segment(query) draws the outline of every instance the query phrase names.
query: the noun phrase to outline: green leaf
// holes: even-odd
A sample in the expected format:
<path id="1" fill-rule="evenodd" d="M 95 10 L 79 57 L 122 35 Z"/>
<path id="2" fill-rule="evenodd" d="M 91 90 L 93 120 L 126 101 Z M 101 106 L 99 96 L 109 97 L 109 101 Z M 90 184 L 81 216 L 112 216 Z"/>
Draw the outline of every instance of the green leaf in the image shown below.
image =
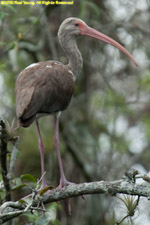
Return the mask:
<path id="1" fill-rule="evenodd" d="M 15 48 L 15 42 L 13 41 L 14 42 L 10 42 L 9 45 L 9 49 L 11 50 Z"/>
<path id="2" fill-rule="evenodd" d="M 150 85 L 149 87 L 150 79 L 150 74 L 149 73 L 147 74 L 142 78 L 141 77 L 140 83 L 141 81 L 141 85 L 143 89 L 144 90 L 148 92 L 150 92 Z"/>
<path id="3" fill-rule="evenodd" d="M 21 175 L 21 177 L 20 177 L 22 181 L 25 180 L 27 180 L 34 183 L 37 183 L 36 179 L 33 175 L 29 174 L 23 174 L 25 175 Z"/>
<path id="4" fill-rule="evenodd" d="M 5 192 L 4 191 L 0 191 L 0 200 L 2 201 L 5 197 Z"/>
<path id="5" fill-rule="evenodd" d="M 15 191 L 22 188 L 26 186 L 26 184 L 20 184 L 22 185 L 17 185 L 12 188 L 11 191 Z"/>
<path id="6" fill-rule="evenodd" d="M 18 202 L 22 204 L 26 204 L 26 201 L 22 199 L 18 200 Z"/>
<path id="7" fill-rule="evenodd" d="M 61 223 L 56 219 L 53 223 L 53 225 L 61 225 Z"/>
<path id="8" fill-rule="evenodd" d="M 1 20 L 5 19 L 3 18 L 9 15 L 8 13 L 4 12 L 0 12 L 0 20 Z"/>
<path id="9" fill-rule="evenodd" d="M 53 186 L 48 186 L 44 188 L 40 191 L 40 193 L 38 194 L 42 195 L 49 190 L 56 188 Z"/>
<path id="10" fill-rule="evenodd" d="M 10 9 L 11 9 L 11 12 L 12 10 L 15 14 L 17 12 L 16 8 L 12 5 L 8 5 L 10 4 L 4 6 L 7 7 Z"/>
<path id="11" fill-rule="evenodd" d="M 33 21 L 33 24 L 35 24 L 39 22 L 39 18 L 35 18 Z"/>
<path id="12" fill-rule="evenodd" d="M 6 68 L 6 64 L 0 64 L 0 71 L 2 71 Z"/>
<path id="13" fill-rule="evenodd" d="M 100 15 L 100 10 L 98 6 L 94 3 L 89 1 L 88 0 L 86 4 L 94 11 L 92 12 L 96 14 L 96 16 Z"/>
<path id="14" fill-rule="evenodd" d="M 50 223 L 48 222 L 54 221 L 54 218 L 53 211 L 49 211 L 51 212 L 46 212 L 44 216 L 41 216 L 36 220 L 35 225 L 42 225 L 40 224 L 44 225 L 48 225 Z"/>

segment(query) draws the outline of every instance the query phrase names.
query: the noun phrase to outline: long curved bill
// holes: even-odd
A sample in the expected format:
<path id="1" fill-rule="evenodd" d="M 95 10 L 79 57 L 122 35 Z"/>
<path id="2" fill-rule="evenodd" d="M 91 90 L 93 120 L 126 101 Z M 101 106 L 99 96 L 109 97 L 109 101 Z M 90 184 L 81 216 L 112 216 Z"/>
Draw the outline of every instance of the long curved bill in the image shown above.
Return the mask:
<path id="1" fill-rule="evenodd" d="M 86 25 L 83 25 L 80 29 L 80 35 L 83 35 L 92 37 L 107 43 L 112 45 L 117 48 L 129 57 L 136 66 L 138 66 L 138 64 L 130 53 L 121 45 L 116 41 L 104 34 L 90 27 L 85 24 Z"/>

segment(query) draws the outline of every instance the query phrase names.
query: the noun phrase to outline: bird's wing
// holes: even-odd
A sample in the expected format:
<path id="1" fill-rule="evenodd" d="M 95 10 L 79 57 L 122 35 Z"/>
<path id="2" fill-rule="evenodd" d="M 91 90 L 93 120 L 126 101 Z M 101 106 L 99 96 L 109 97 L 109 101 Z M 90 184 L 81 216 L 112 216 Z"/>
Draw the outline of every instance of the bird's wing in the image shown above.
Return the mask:
<path id="1" fill-rule="evenodd" d="M 21 88 L 23 89 L 19 88 L 18 90 L 17 86 L 20 84 L 16 85 L 16 109 L 17 117 L 20 118 L 21 118 L 24 113 L 24 112 L 28 107 L 28 106 L 31 101 L 34 91 L 34 87 L 26 88 Z"/>
<path id="2" fill-rule="evenodd" d="M 16 84 L 16 109 L 18 118 L 27 119 L 34 116 L 38 113 L 53 113 L 57 111 L 64 110 L 68 106 L 69 102 L 74 90 L 74 83 L 72 75 L 68 71 L 68 67 L 62 64 L 51 61 L 43 62 L 38 63 L 33 66 L 32 65 L 28 67 L 24 70 L 21 73 L 18 77 Z"/>

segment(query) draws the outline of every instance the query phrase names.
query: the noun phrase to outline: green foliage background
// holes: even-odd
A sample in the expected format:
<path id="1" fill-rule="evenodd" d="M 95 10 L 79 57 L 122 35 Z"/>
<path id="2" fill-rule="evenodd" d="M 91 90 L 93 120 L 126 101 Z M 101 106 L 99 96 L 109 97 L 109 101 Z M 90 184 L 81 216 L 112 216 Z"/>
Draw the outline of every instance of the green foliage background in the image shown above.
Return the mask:
<path id="1" fill-rule="evenodd" d="M 90 26 L 95 28 L 108 35 L 122 44 L 131 52 L 139 64 L 137 69 L 126 56 L 113 47 L 87 37 L 80 37 L 77 41 L 84 60 L 83 72 L 77 80 L 74 97 L 68 109 L 62 114 L 60 123 L 61 153 L 67 179 L 76 183 L 100 180 L 113 180 L 121 178 L 126 171 L 133 167 L 145 173 L 149 171 L 150 165 L 150 116 L 150 69 L 150 44 L 149 40 L 150 34 L 150 4 L 148 0 L 136 1 L 109 0 L 93 1 L 87 0 L 81 1 L 75 0 L 72 6 L 47 6 L 42 5 L 28 6 L 0 5 L 0 115 L 11 124 L 15 116 L 15 80 L 20 71 L 32 63 L 52 59 L 67 63 L 67 60 L 58 42 L 57 33 L 60 23 L 66 18 L 72 16 L 81 18 Z M 119 203 L 113 197 L 97 195 L 95 196 L 86 196 L 84 201 L 80 198 L 72 199 L 72 216 L 68 217 L 65 202 L 61 208 L 56 204 L 49 205 L 49 213 L 54 207 L 53 220 L 48 224 L 63 224 L 96 225 L 101 224 L 110 225 L 115 223 L 125 212 L 117 208 Z M 29 129 L 20 128 L 16 134 L 20 136 L 18 157 L 14 177 L 19 177 L 23 174 L 32 174 L 35 178 L 40 178 L 40 159 L 34 123 Z M 59 176 L 57 160 L 53 144 L 54 118 L 52 116 L 39 119 L 42 135 L 45 145 L 45 151 L 46 175 L 48 184 L 57 186 L 59 182 Z M 38 224 L 39 215 L 24 215 L 14 220 L 14 224 Z M 25 194 L 25 190 L 21 189 L 13 195 L 16 200 Z M 140 224 L 143 217 L 139 216 L 132 219 L 134 224 Z M 148 221 L 148 207 L 143 218 Z M 145 207 L 141 203 L 141 210 Z"/>

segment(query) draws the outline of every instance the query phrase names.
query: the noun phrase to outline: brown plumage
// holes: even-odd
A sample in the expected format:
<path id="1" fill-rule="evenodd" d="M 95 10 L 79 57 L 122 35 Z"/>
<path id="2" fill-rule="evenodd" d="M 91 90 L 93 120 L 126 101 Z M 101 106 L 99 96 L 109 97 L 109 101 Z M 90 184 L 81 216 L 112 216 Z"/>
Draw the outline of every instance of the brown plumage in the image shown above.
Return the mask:
<path id="1" fill-rule="evenodd" d="M 37 114 L 52 114 L 61 111 L 65 110 L 69 104 L 74 91 L 74 82 L 73 75 L 68 65 L 63 65 L 62 63 L 53 61 L 44 61 L 46 62 L 41 62 L 31 65 L 23 70 L 18 77 L 16 84 L 16 106 L 17 116 L 19 120 L 20 125 L 24 127 L 29 127 L 34 120 Z"/>

